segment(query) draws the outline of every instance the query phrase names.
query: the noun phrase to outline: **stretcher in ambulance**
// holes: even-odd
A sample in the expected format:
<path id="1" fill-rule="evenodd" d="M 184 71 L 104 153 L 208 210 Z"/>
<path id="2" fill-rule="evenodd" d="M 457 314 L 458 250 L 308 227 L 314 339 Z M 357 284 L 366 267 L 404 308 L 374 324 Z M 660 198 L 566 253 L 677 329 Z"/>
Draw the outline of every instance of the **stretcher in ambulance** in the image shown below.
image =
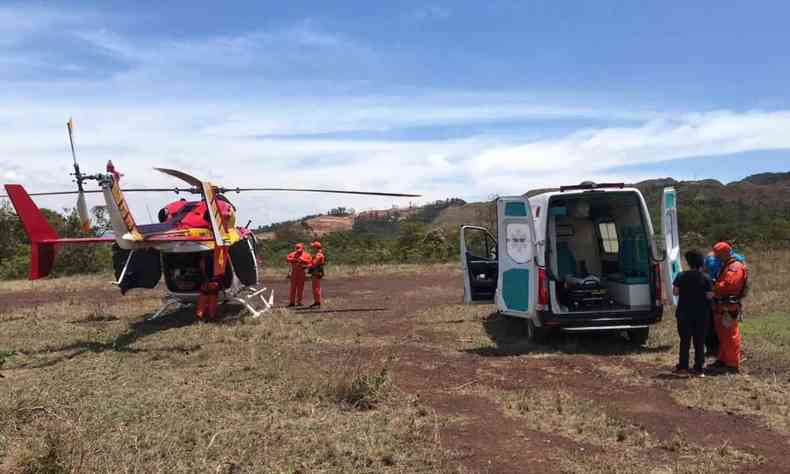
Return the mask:
<path id="1" fill-rule="evenodd" d="M 680 268 L 680 253 L 677 223 L 677 200 L 674 188 L 664 188 L 662 199 L 662 234 L 665 250 L 659 252 L 655 243 L 653 227 L 645 200 L 639 190 L 619 184 L 596 184 L 587 182 L 530 197 L 512 196 L 496 198 L 497 228 L 492 231 L 481 226 L 461 226 L 461 260 L 464 278 L 464 300 L 466 304 L 493 303 L 503 315 L 525 319 L 527 336 L 538 341 L 551 330 L 576 331 L 625 331 L 632 342 L 641 345 L 648 340 L 649 326 L 661 320 L 663 312 L 662 288 L 669 288 Z M 671 303 L 675 303 L 670 290 L 667 294 Z"/>

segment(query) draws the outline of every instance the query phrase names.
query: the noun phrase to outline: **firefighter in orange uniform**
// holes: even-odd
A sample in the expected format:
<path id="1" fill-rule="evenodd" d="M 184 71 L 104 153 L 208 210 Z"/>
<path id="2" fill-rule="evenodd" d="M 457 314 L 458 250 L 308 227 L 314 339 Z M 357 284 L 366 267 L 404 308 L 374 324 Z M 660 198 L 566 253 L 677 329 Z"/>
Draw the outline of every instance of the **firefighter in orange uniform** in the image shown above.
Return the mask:
<path id="1" fill-rule="evenodd" d="M 305 269 L 309 267 L 311 262 L 310 254 L 304 251 L 304 244 L 300 243 L 295 245 L 295 250 L 287 255 L 287 261 L 290 265 L 290 280 L 289 303 L 288 307 L 302 306 L 302 300 L 304 291 L 305 275 Z"/>
<path id="2" fill-rule="evenodd" d="M 321 304 L 321 280 L 324 275 L 325 256 L 320 242 L 316 240 L 311 243 L 311 247 L 316 250 L 316 254 L 312 258 L 309 270 L 311 277 L 314 302 L 309 308 L 320 308 Z"/>
<path id="3" fill-rule="evenodd" d="M 747 285 L 748 273 L 745 264 L 737 260 L 733 255 L 731 246 L 724 242 L 719 242 L 713 248 L 714 254 L 723 264 L 720 274 L 713 287 L 714 293 L 713 307 L 715 327 L 720 341 L 718 359 L 711 367 L 736 373 L 740 370 L 740 355 L 741 338 L 739 327 L 739 320 L 741 313 L 741 299 L 745 296 Z"/>

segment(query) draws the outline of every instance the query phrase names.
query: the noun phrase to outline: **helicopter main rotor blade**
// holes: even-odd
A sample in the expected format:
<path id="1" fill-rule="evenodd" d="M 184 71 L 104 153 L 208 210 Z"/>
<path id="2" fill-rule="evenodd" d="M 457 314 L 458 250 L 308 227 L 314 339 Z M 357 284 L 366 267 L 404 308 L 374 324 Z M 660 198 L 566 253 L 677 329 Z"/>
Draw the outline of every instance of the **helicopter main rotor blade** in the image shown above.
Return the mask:
<path id="1" fill-rule="evenodd" d="M 331 193 L 338 194 L 367 195 L 398 197 L 421 197 L 421 195 L 415 194 L 393 193 L 379 192 L 357 191 L 323 189 L 291 188 L 272 188 L 268 187 L 262 188 L 228 188 L 220 187 L 219 190 L 224 193 L 229 192 L 263 191 L 274 191 L 297 192 Z"/>
<path id="2" fill-rule="evenodd" d="M 261 191 L 288 192 L 302 192 L 365 195 L 397 197 L 422 197 L 418 194 L 394 193 L 343 190 L 321 189 L 297 188 L 276 188 L 272 187 L 250 188 L 239 188 L 215 187 L 220 193 L 235 192 Z M 132 192 L 167 192 L 200 194 L 201 190 L 194 188 L 184 188 L 173 187 L 169 188 L 130 188 L 122 189 L 123 193 Z M 63 191 L 49 192 L 29 193 L 28 196 L 46 196 L 69 195 L 76 195 L 81 193 L 88 194 L 95 194 L 102 193 L 102 190 L 85 190 L 83 191 Z M 7 198 L 7 195 L 0 195 L 0 198 Z"/>
<path id="3" fill-rule="evenodd" d="M 193 193 L 198 193 L 200 192 L 192 188 L 179 188 L 176 187 L 172 188 L 136 188 L 122 189 L 123 192 L 173 192 L 177 194 L 183 192 Z M 76 195 L 80 193 L 80 191 L 58 191 L 56 192 L 51 192 L 29 193 L 28 196 L 45 196 L 68 195 Z M 102 190 L 83 190 L 83 194 L 95 194 L 102 193 Z M 8 196 L 4 195 L 0 195 L 0 198 L 7 198 Z"/>
<path id="4" fill-rule="evenodd" d="M 338 194 L 367 195 L 371 195 L 397 197 L 419 197 L 421 195 L 411 194 L 376 192 L 336 190 L 316 189 L 292 188 L 231 188 L 216 186 L 215 188 L 222 193 L 228 192 L 257 191 L 276 191 L 299 192 L 333 193 Z M 163 168 L 154 168 L 155 170 L 182 180 L 200 189 L 202 183 L 200 180 L 184 172 L 178 170 Z"/>
<path id="5" fill-rule="evenodd" d="M 199 179 L 184 172 L 178 170 L 163 168 L 156 168 L 155 166 L 154 170 L 155 170 L 182 180 L 191 185 L 199 189 L 202 187 L 202 181 Z"/>

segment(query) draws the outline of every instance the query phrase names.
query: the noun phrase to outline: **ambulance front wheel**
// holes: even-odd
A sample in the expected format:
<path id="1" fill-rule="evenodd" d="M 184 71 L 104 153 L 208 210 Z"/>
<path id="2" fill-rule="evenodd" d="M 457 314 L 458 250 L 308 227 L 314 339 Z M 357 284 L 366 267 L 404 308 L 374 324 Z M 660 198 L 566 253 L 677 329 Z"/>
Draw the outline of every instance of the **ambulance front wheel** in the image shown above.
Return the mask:
<path id="1" fill-rule="evenodd" d="M 646 344 L 648 340 L 649 336 L 649 326 L 644 328 L 631 329 L 627 331 L 628 338 L 630 342 L 634 345 L 638 346 L 642 346 Z"/>

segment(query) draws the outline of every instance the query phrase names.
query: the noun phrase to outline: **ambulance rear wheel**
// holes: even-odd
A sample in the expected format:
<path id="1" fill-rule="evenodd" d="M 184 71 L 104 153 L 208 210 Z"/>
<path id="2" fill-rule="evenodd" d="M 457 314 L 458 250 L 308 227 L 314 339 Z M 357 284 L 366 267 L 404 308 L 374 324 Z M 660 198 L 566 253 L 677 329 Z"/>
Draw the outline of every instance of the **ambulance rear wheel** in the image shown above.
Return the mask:
<path id="1" fill-rule="evenodd" d="M 529 341 L 536 343 L 543 343 L 547 339 L 548 331 L 545 327 L 539 327 L 530 319 L 526 319 L 526 327 L 527 337 Z"/>
<path id="2" fill-rule="evenodd" d="M 649 336 L 649 328 L 639 328 L 627 330 L 628 339 L 633 345 L 638 346 L 642 346 L 646 344 L 648 340 Z"/>

